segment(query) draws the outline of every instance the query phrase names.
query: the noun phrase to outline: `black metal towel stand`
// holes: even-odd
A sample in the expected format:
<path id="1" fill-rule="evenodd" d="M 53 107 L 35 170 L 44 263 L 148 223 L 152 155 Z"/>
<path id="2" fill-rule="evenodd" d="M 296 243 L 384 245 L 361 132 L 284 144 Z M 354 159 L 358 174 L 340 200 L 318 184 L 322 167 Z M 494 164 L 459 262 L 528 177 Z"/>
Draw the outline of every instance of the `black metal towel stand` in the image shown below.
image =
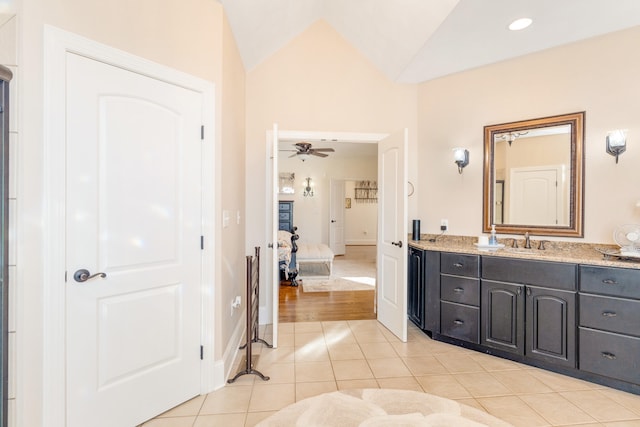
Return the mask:
<path id="1" fill-rule="evenodd" d="M 252 343 L 259 342 L 264 344 L 269 348 L 274 347 L 259 337 L 259 318 L 258 314 L 259 304 L 259 275 L 260 247 L 255 247 L 255 257 L 246 256 L 246 273 L 247 296 L 246 323 L 246 343 L 239 349 L 246 349 L 246 359 L 245 368 L 237 373 L 233 378 L 228 380 L 227 383 L 232 383 L 238 379 L 241 375 L 253 374 L 257 375 L 266 382 L 270 377 L 264 375 L 257 370 L 253 369 L 252 356 Z"/>

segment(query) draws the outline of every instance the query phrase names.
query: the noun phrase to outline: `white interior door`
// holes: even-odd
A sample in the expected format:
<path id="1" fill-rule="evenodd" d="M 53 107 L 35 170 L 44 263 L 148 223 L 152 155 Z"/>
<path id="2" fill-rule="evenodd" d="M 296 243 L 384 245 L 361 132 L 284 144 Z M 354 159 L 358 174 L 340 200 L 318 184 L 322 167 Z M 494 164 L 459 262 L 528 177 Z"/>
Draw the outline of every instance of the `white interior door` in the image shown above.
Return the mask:
<path id="1" fill-rule="evenodd" d="M 562 194 L 558 186 L 560 170 L 554 167 L 542 167 L 538 168 L 512 168 L 510 176 L 511 187 L 510 194 L 509 223 L 514 224 L 549 225 L 558 225 L 560 216 L 557 208 L 563 205 L 561 198 Z"/>
<path id="2" fill-rule="evenodd" d="M 66 139 L 67 180 L 66 185 L 66 332 L 67 426 L 133 426 L 199 394 L 200 389 L 201 271 L 201 152 L 202 94 L 190 90 L 67 52 Z M 89 275 L 104 274 L 84 281 L 73 274 L 85 268 Z"/>
<path id="3" fill-rule="evenodd" d="M 398 132 L 391 135 L 378 144 L 378 198 L 377 287 L 377 300 L 378 320 L 403 341 L 407 341 L 407 279 L 406 275 L 407 257 L 407 250 L 406 245 L 408 232 L 406 216 L 407 206 L 407 163 L 408 129 L 403 132 Z"/>
<path id="4" fill-rule="evenodd" d="M 278 243 L 277 237 L 279 213 L 278 193 L 279 189 L 278 174 L 278 145 L 279 137 L 277 124 L 274 123 L 270 138 L 267 141 L 269 157 L 267 167 L 269 173 L 270 193 L 268 192 L 271 196 L 266 199 L 270 201 L 270 205 L 268 210 L 271 214 L 271 226 L 266 229 L 270 235 L 271 249 L 270 267 L 273 274 L 265 276 L 272 278 L 272 317 L 273 339 L 272 346 L 277 349 L 278 342 L 279 293 L 280 283 L 279 276 Z"/>
<path id="5" fill-rule="evenodd" d="M 331 180 L 330 187 L 330 234 L 329 245 L 335 256 L 336 255 L 344 255 L 346 251 L 344 238 L 345 224 L 344 218 L 345 214 L 344 210 L 345 190 L 345 184 L 344 180 Z"/>

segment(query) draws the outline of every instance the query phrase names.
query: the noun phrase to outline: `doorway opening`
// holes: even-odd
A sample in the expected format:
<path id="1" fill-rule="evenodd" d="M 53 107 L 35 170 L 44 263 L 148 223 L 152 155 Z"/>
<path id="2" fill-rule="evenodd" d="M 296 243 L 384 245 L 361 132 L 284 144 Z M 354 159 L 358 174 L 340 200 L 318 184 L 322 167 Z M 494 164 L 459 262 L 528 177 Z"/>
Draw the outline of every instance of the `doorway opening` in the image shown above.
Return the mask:
<path id="1" fill-rule="evenodd" d="M 376 319 L 375 305 L 377 213 L 377 205 L 374 198 L 365 201 L 356 199 L 355 192 L 359 182 L 366 182 L 373 187 L 377 180 L 378 168 L 377 143 L 348 141 L 342 138 L 310 138 L 308 134 L 306 139 L 283 137 L 279 138 L 277 171 L 283 185 L 278 189 L 278 202 L 291 205 L 290 225 L 295 227 L 301 243 L 328 245 L 334 254 L 331 270 L 317 275 L 313 272 L 318 265 L 299 264 L 300 274 L 296 280 L 298 286 L 290 286 L 290 282 L 282 280 L 279 293 L 279 321 L 286 322 Z M 301 157 L 294 153 L 298 142 L 308 142 L 315 148 L 324 149 L 327 156 Z M 309 191 L 309 181 L 313 187 Z"/>

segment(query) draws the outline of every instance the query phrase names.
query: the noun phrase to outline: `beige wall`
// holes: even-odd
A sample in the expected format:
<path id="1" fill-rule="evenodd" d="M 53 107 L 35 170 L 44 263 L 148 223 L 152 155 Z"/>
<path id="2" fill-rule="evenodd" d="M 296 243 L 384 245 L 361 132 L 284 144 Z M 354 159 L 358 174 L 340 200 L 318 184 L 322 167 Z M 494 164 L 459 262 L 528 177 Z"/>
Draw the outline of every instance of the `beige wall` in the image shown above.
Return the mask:
<path id="1" fill-rule="evenodd" d="M 222 195 L 221 208 L 229 214 L 229 225 L 222 229 L 222 241 L 218 254 L 221 261 L 218 267 L 221 275 L 220 286 L 216 287 L 216 342 L 216 361 L 226 355 L 231 357 L 236 350 L 229 345 L 236 346 L 231 337 L 245 326 L 243 310 L 246 310 L 245 271 L 245 255 L 253 255 L 253 251 L 245 252 L 245 110 L 245 71 L 230 28 L 225 18 L 223 25 L 222 73 L 221 98 L 221 112 L 220 140 L 221 176 L 219 190 Z M 238 295 L 242 296 L 242 306 L 232 313 L 231 302 Z"/>
<path id="2" fill-rule="evenodd" d="M 326 158 L 312 158 L 304 162 L 296 158 L 290 158 L 283 156 L 278 160 L 279 172 L 295 172 L 295 194 L 283 194 L 279 196 L 279 200 L 294 200 L 294 225 L 298 227 L 300 242 L 309 243 L 329 243 L 329 220 L 330 186 L 331 180 L 347 180 L 351 179 L 368 180 L 377 180 L 377 156 L 371 156 L 340 158 L 331 155 Z M 367 236 L 375 238 L 376 212 L 374 212 L 373 220 L 370 219 L 371 215 L 362 213 L 359 219 L 366 222 L 370 228 L 373 221 L 373 228 Z M 306 177 L 311 177 L 314 193 L 314 197 L 304 197 L 303 193 Z M 345 217 L 345 240 L 355 235 L 355 225 L 347 223 Z M 354 207 L 356 201 L 352 200 Z M 362 230 L 362 226 L 357 228 Z"/>
<path id="3" fill-rule="evenodd" d="M 640 210 L 635 206 L 640 197 L 638 186 L 640 179 L 640 150 L 634 141 L 640 133 L 640 86 L 637 79 L 640 74 L 640 56 L 635 54 L 640 36 L 640 26 L 630 29 L 423 83 L 419 87 L 419 179 L 421 186 L 417 189 L 418 205 L 424 232 L 438 232 L 441 217 L 449 219 L 450 234 L 477 235 L 482 229 L 483 126 L 487 125 L 582 111 L 586 111 L 585 142 L 585 233 L 583 241 L 589 242 L 612 243 L 612 231 L 619 224 L 640 222 Z M 605 151 L 606 132 L 618 128 L 629 129 L 629 144 L 618 165 Z M 451 148 L 464 145 L 470 152 L 470 163 L 460 176 L 453 162 Z"/>
<path id="4" fill-rule="evenodd" d="M 240 62 L 220 4 L 210 0 L 187 0 L 179 2 L 144 0 L 116 0 L 107 2 L 92 0 L 23 0 L 18 6 L 20 75 L 18 120 L 21 129 L 17 155 L 18 232 L 17 265 L 18 286 L 17 327 L 18 424 L 26 426 L 42 425 L 43 406 L 46 398 L 43 394 L 43 340 L 43 294 L 48 285 L 45 281 L 43 244 L 45 205 L 43 168 L 45 164 L 43 140 L 43 30 L 45 23 L 215 83 L 216 96 L 215 103 L 216 144 L 218 153 L 230 159 L 224 170 L 227 176 L 223 185 L 219 185 L 221 203 L 226 209 L 244 210 L 244 71 Z M 222 300 L 238 292 L 238 275 L 244 275 L 238 263 L 244 254 L 244 232 L 243 226 L 235 226 L 222 232 L 216 227 L 218 245 L 224 247 L 225 258 L 211 261 L 217 263 L 216 303 L 228 307 Z M 240 313 L 232 318 L 220 310 L 215 311 L 219 313 L 215 323 L 216 359 L 231 344 L 226 341 L 244 318 Z M 225 269 L 218 267 L 223 263 L 231 264 Z"/>

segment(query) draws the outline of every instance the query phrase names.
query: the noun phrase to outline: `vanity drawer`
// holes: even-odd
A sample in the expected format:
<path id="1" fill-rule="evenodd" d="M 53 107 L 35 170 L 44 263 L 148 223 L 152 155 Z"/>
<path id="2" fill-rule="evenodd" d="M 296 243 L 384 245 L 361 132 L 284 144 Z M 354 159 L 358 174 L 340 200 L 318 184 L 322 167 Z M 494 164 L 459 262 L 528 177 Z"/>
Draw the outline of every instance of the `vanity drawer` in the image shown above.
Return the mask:
<path id="1" fill-rule="evenodd" d="M 443 253 L 441 255 L 441 267 L 440 269 L 441 273 L 463 276 L 474 277 L 479 277 L 479 257 L 475 255 L 469 255 L 453 253 Z"/>
<path id="2" fill-rule="evenodd" d="M 482 278 L 498 281 L 534 285 L 551 288 L 567 290 L 576 290 L 576 264 L 507 258 L 488 256 L 482 256 Z"/>
<path id="3" fill-rule="evenodd" d="M 447 302 L 441 302 L 441 317 L 440 334 L 473 343 L 479 343 L 479 308 Z"/>
<path id="4" fill-rule="evenodd" d="M 640 339 L 612 333 L 580 328 L 580 351 L 579 366 L 581 370 L 633 383 L 640 384 L 640 373 L 638 356 L 640 352 Z"/>
<path id="5" fill-rule="evenodd" d="M 591 295 L 580 295 L 580 325 L 591 328 L 632 335 L 640 335 L 640 301 L 629 300 Z"/>
<path id="6" fill-rule="evenodd" d="M 445 275 L 441 275 L 441 299 L 446 301 L 477 306 L 479 305 L 479 279 Z"/>
<path id="7" fill-rule="evenodd" d="M 640 299 L 640 270 L 632 269 L 605 267 L 587 266 L 580 266 L 579 272 L 580 284 L 580 290 L 584 292 L 588 292 L 605 295 L 625 297 Z"/>

